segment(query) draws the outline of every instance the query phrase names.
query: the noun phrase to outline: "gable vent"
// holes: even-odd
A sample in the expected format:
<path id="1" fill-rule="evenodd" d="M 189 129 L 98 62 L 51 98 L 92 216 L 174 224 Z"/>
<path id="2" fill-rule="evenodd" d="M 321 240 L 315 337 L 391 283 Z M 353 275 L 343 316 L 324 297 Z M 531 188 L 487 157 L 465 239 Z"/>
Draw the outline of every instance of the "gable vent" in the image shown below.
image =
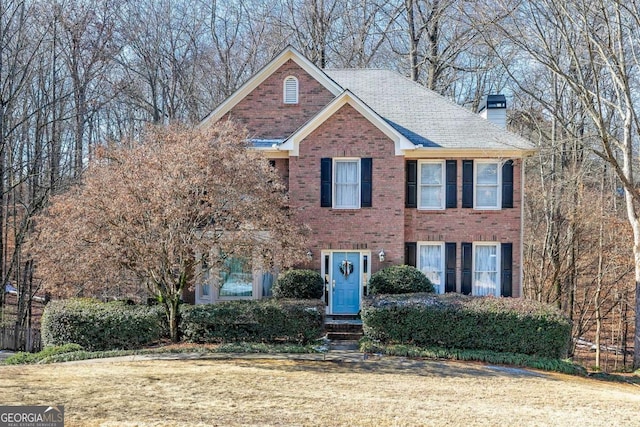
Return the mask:
<path id="1" fill-rule="evenodd" d="M 298 81 L 294 76 L 290 76 L 286 78 L 285 77 L 283 89 L 284 94 L 283 95 L 285 104 L 298 104 Z"/>

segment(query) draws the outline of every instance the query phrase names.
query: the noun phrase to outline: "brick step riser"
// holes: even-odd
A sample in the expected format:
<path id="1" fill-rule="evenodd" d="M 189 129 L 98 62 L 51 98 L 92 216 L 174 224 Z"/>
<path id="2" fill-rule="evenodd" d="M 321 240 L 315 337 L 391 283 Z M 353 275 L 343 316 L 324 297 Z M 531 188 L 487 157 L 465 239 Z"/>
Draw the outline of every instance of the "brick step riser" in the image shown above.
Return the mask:
<path id="1" fill-rule="evenodd" d="M 327 338 L 332 341 L 356 341 L 360 340 L 363 336 L 362 332 L 358 333 L 347 333 L 343 332 L 339 333 L 334 333 L 330 332 L 327 334 Z"/>
<path id="2" fill-rule="evenodd" d="M 363 330 L 362 325 L 351 325 L 339 324 L 335 325 L 327 324 L 329 325 L 325 325 L 325 330 L 328 332 L 362 332 Z"/>

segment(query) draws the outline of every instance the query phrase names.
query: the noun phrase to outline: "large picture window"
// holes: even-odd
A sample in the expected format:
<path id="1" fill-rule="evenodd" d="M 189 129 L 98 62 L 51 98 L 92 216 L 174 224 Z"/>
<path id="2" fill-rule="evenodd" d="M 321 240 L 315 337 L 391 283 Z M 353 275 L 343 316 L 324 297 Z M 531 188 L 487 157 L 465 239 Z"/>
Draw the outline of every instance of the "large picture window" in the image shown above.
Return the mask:
<path id="1" fill-rule="evenodd" d="M 444 162 L 419 162 L 419 209 L 444 209 L 445 193 L 445 189 Z"/>
<path id="2" fill-rule="evenodd" d="M 221 273 L 221 284 L 219 294 L 220 298 L 229 297 L 253 297 L 253 274 L 250 262 L 244 258 L 234 257 L 230 257 L 225 260 L 223 271 Z"/>
<path id="3" fill-rule="evenodd" d="M 334 187 L 334 199 L 333 208 L 356 209 L 360 208 L 360 163 L 359 159 L 334 159 L 334 175 L 333 179 Z"/>
<path id="4" fill-rule="evenodd" d="M 499 244 L 493 244 L 477 243 L 473 245 L 474 253 L 474 272 L 472 290 L 472 295 L 481 296 L 491 295 L 500 296 L 500 281 L 499 270 L 500 264 L 499 253 Z"/>
<path id="5" fill-rule="evenodd" d="M 418 246 L 419 253 L 418 262 L 418 268 L 432 283 L 435 289 L 436 293 L 441 294 L 445 292 L 444 279 L 444 243 L 419 243 Z"/>

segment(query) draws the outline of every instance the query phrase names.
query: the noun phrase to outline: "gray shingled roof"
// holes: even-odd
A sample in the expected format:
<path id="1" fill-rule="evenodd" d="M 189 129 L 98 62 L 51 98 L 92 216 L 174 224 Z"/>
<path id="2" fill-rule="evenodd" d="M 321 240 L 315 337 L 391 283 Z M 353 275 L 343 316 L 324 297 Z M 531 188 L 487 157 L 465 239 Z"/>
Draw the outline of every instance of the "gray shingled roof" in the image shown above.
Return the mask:
<path id="1" fill-rule="evenodd" d="M 523 138 L 504 130 L 436 93 L 390 70 L 365 69 L 325 69 L 325 73 L 343 88 L 348 89 L 365 103 L 414 144 L 421 144 L 426 147 L 453 149 L 485 149 L 489 150 L 512 149 L 530 150 L 534 148 L 533 144 Z"/>

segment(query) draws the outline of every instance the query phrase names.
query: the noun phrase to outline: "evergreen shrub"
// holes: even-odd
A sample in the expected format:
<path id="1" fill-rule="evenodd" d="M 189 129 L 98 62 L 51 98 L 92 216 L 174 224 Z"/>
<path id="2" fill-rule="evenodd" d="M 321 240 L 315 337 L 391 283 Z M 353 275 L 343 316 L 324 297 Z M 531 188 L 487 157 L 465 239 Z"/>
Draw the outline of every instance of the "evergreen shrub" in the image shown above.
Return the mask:
<path id="1" fill-rule="evenodd" d="M 534 301 L 517 298 L 476 297 L 457 294 L 436 295 L 424 294 L 406 295 L 383 295 L 365 299 L 362 312 L 363 328 L 366 337 L 384 344 L 410 344 L 418 346 L 436 346 L 448 348 L 485 350 L 525 354 L 560 359 L 567 357 L 571 336 L 571 323 L 557 308 Z"/>

